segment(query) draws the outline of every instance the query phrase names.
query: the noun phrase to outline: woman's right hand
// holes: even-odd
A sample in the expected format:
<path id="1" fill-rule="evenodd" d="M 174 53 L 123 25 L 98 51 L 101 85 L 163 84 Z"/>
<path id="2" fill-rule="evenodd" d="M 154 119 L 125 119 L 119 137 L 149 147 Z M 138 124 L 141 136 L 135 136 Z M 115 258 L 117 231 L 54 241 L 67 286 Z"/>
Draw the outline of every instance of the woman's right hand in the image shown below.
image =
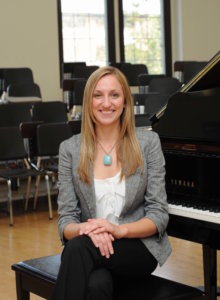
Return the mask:
<path id="1" fill-rule="evenodd" d="M 95 246 L 95 247 L 99 248 L 99 250 L 102 256 L 106 256 L 104 257 L 109 258 L 111 257 L 109 256 L 114 254 L 114 251 L 112 243 L 114 240 L 114 238 L 111 233 L 105 232 L 101 233 L 97 233 L 99 234 L 91 233 L 87 235 L 91 238 L 91 239 Z"/>
<path id="2" fill-rule="evenodd" d="M 113 246 L 112 243 L 114 240 L 114 238 L 112 234 L 107 232 L 103 232 L 99 233 L 89 232 L 87 235 L 89 236 L 93 243 L 95 247 L 99 248 L 101 255 L 106 257 L 107 258 L 114 254 Z M 89 222 L 79 223 L 80 227 L 79 234 L 85 234 L 85 232 L 88 227 L 88 223 Z"/>

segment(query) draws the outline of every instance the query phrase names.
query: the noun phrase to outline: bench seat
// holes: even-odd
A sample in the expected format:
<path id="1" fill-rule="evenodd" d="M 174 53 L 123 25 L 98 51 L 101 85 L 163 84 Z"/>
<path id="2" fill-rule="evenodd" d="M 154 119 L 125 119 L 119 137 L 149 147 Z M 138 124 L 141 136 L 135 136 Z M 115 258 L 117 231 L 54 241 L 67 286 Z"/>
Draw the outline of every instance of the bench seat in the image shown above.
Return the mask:
<path id="1" fill-rule="evenodd" d="M 22 261 L 16 264 L 12 265 L 12 269 L 15 271 L 16 279 L 17 300 L 30 300 L 30 292 L 35 294 L 45 299 L 50 299 L 51 297 L 56 280 L 60 264 L 60 255 L 53 255 L 39 258 Z M 143 300 L 192 300 L 207 299 L 200 290 L 196 288 L 179 283 L 163 278 L 154 275 L 150 275 L 142 280 L 126 286 L 116 293 L 115 300 L 128 300 L 132 299 Z"/>

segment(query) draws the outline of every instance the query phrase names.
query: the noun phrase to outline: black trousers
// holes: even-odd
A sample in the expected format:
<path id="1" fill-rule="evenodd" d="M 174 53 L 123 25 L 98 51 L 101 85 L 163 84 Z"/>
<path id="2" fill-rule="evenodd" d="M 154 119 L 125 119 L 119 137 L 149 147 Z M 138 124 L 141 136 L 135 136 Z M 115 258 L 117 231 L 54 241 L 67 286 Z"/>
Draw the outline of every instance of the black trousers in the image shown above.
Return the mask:
<path id="1" fill-rule="evenodd" d="M 114 300 L 114 291 L 122 285 L 126 281 L 127 285 L 129 280 L 134 280 L 152 273 L 155 269 L 157 265 L 157 261 L 151 254 L 139 239 L 122 239 L 113 241 L 114 254 L 108 259 L 100 255 L 99 249 L 95 247 L 90 238 L 86 236 L 79 236 L 67 242 L 61 257 L 61 264 L 52 300 Z"/>

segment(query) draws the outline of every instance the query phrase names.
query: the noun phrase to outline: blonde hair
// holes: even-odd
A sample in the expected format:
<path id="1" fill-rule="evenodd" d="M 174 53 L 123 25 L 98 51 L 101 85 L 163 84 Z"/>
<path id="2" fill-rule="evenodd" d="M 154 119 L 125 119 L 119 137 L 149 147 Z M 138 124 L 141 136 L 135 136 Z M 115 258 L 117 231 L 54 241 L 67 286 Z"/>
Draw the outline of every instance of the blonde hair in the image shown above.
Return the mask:
<path id="1" fill-rule="evenodd" d="M 134 173 L 138 167 L 142 170 L 143 166 L 142 156 L 139 144 L 136 136 L 135 127 L 133 100 L 127 80 L 123 74 L 116 68 L 108 66 L 106 67 L 102 67 L 93 72 L 86 83 L 83 100 L 82 120 L 81 135 L 81 139 L 80 162 L 78 168 L 79 175 L 82 181 L 91 184 L 90 167 L 94 159 L 96 148 L 96 140 L 95 125 L 96 121 L 94 116 L 92 107 L 93 95 L 94 90 L 99 80 L 106 75 L 111 75 L 115 76 L 121 85 L 124 95 L 124 101 L 125 107 L 121 117 L 121 122 L 119 138 L 119 143 L 117 149 L 117 158 L 121 163 L 121 180 L 123 176 L 128 177 Z"/>

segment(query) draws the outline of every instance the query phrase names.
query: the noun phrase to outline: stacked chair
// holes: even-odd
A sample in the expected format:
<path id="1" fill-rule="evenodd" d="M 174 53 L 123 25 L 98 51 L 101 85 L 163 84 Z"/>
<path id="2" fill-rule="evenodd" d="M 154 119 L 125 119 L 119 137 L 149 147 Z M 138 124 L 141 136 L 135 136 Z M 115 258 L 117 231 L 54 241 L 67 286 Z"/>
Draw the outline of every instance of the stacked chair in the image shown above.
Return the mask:
<path id="1" fill-rule="evenodd" d="M 209 61 L 175 61 L 174 64 L 174 71 L 177 75 L 181 83 L 185 83 L 189 81 L 191 79 L 199 72 L 205 67 L 208 62 Z"/>
<path id="2" fill-rule="evenodd" d="M 44 123 L 37 126 L 36 135 L 37 145 L 37 149 L 36 153 L 37 157 L 37 168 L 42 169 L 46 172 L 46 175 L 52 177 L 53 179 L 57 176 L 58 170 L 58 162 L 57 162 L 60 143 L 66 139 L 70 138 L 72 136 L 72 132 L 70 126 L 66 123 Z M 36 185 L 34 201 L 34 209 L 36 209 L 37 203 L 39 186 L 41 174 L 39 174 L 37 178 Z"/>
<path id="3" fill-rule="evenodd" d="M 1 142 L 0 153 L 0 161 L 3 162 L 0 169 L 0 178 L 1 178 L 7 181 L 8 189 L 8 208 L 10 221 L 8 222 L 12 227 L 13 223 L 13 219 L 12 198 L 12 181 L 16 179 L 28 179 L 28 184 L 26 192 L 25 208 L 27 206 L 30 192 L 31 176 L 46 175 L 45 171 L 42 171 L 36 168 L 33 168 L 32 165 L 28 159 L 28 156 L 24 146 L 24 142 L 19 129 L 17 126 L 12 126 L 10 127 L 0 127 L 0 138 Z M 48 197 L 49 205 L 49 215 L 52 219 L 51 201 Z M 49 196 L 49 186 L 47 181 L 47 191 Z"/>
<path id="4" fill-rule="evenodd" d="M 140 116 L 136 116 L 137 119 L 144 120 L 145 117 L 147 118 L 151 125 L 161 117 L 165 110 L 168 102 L 171 95 L 179 91 L 182 85 L 180 81 L 176 78 L 167 76 L 163 74 L 140 74 L 138 77 L 139 93 L 133 94 L 134 100 L 135 105 L 144 105 L 144 110 L 145 116 Z M 147 125 L 147 120 L 141 122 L 145 122 Z M 137 124 L 141 123 L 139 121 Z"/>
<path id="5" fill-rule="evenodd" d="M 27 181 L 26 195 L 24 209 L 27 210 L 28 206 L 32 178 L 36 178 L 36 182 L 34 194 L 34 208 L 36 208 L 40 181 L 41 176 L 45 178 L 48 201 L 49 219 L 53 217 L 52 211 L 51 190 L 50 177 L 55 178 L 57 173 L 57 156 L 60 143 L 65 139 L 69 138 L 72 134 L 72 129 L 68 122 L 66 106 L 63 102 L 56 101 L 50 102 L 35 103 L 31 105 L 27 103 L 11 103 L 0 105 L 0 136 L 1 140 L 0 155 L 0 178 L 6 180 L 8 184 L 8 210 L 10 218 L 9 224 L 13 226 L 13 211 L 12 207 L 13 197 L 13 190 L 20 187 L 19 182 L 21 179 Z"/>
<path id="6" fill-rule="evenodd" d="M 138 80 L 138 76 L 141 74 L 148 74 L 148 69 L 146 65 L 144 64 L 122 64 L 120 67 L 120 69 L 122 72 L 126 77 L 130 86 L 137 86 L 139 85 Z"/>
<path id="7" fill-rule="evenodd" d="M 1 93 L 5 93 L 6 95 L 5 97 L 7 102 L 38 102 L 42 101 L 40 87 L 34 82 L 33 73 L 31 69 L 26 67 L 20 67 L 16 68 L 8 68 L 0 69 L 0 73 Z"/>

